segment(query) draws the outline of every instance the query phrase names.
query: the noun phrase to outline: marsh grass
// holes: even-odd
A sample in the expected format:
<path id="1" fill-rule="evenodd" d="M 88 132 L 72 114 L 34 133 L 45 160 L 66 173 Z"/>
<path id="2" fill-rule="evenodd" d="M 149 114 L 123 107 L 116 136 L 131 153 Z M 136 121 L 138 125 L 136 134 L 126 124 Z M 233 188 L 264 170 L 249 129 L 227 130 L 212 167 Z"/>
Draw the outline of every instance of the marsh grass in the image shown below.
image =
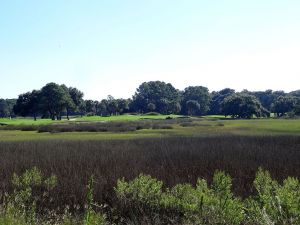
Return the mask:
<path id="1" fill-rule="evenodd" d="M 162 180 L 166 186 L 172 186 L 178 183 L 187 183 L 195 184 L 198 178 L 204 178 L 210 183 L 214 170 L 220 170 L 227 171 L 233 178 L 233 192 L 240 196 L 249 196 L 252 192 L 251 185 L 258 167 L 262 167 L 270 171 L 271 175 L 279 181 L 288 176 L 299 177 L 300 173 L 300 136 L 258 136 L 254 137 L 242 136 L 219 136 L 217 137 L 192 137 L 154 138 L 126 140 L 88 141 L 36 141 L 2 142 L 0 146 L 0 175 L 1 179 L 0 190 L 12 191 L 9 180 L 14 172 L 21 173 L 26 169 L 36 166 L 46 175 L 56 174 L 59 182 L 53 194 L 53 202 L 51 206 L 66 205 L 83 205 L 85 198 L 85 185 L 89 176 L 94 173 L 95 179 L 95 201 L 110 204 L 114 202 L 113 188 L 118 178 L 123 177 L 127 179 L 133 179 L 141 173 L 148 174 Z"/>

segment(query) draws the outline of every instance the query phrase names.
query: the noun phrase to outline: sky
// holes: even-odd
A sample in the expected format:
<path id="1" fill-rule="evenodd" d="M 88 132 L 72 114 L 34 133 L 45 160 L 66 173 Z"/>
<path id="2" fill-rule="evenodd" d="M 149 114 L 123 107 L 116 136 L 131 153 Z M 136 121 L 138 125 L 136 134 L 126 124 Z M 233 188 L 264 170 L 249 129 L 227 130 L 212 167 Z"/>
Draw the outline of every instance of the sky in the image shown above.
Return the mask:
<path id="1" fill-rule="evenodd" d="M 268 89 L 290 91 L 300 89 L 300 0 L 141 0 L 54 0 L 48 1 L 34 0 L 0 0 L 0 98 L 15 98 L 22 93 L 40 88 L 50 82 L 76 87 L 85 93 L 85 99 L 101 100 L 109 95 L 119 98 L 131 97 L 142 82 L 147 81 L 159 80 L 172 83 L 174 87 L 181 90 L 188 86 L 207 86 L 210 91 L 219 90 L 228 87 L 238 90 L 248 89 L 254 91 Z"/>

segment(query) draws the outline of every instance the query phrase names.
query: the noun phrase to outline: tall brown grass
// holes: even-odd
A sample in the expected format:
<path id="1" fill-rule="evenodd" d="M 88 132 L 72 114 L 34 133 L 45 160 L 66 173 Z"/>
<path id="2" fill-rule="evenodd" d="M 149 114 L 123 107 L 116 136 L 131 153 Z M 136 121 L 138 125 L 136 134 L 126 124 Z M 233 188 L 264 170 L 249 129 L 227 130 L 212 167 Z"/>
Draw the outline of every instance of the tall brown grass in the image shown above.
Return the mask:
<path id="1" fill-rule="evenodd" d="M 114 205 L 116 197 L 113 188 L 119 178 L 133 179 L 141 173 L 148 174 L 163 181 L 166 187 L 185 182 L 195 184 L 197 178 L 204 178 L 211 182 L 213 174 L 216 170 L 222 170 L 228 172 L 233 179 L 233 190 L 235 194 L 245 197 L 253 193 L 252 185 L 258 166 L 270 171 L 274 179 L 281 181 L 288 176 L 300 177 L 300 137 L 292 136 L 267 136 L 263 137 L 229 136 L 218 136 L 220 137 L 174 138 L 168 138 L 104 141 L 35 141 L 13 142 L 0 142 L 0 190 L 10 192 L 12 189 L 10 180 L 14 172 L 20 174 L 26 170 L 35 166 L 39 168 L 46 175 L 56 174 L 58 181 L 58 185 L 51 193 L 52 203 L 44 203 L 43 207 L 52 208 L 77 205 L 83 206 L 86 199 L 86 187 L 89 177 L 93 174 L 95 179 L 94 198 L 96 202 Z"/>

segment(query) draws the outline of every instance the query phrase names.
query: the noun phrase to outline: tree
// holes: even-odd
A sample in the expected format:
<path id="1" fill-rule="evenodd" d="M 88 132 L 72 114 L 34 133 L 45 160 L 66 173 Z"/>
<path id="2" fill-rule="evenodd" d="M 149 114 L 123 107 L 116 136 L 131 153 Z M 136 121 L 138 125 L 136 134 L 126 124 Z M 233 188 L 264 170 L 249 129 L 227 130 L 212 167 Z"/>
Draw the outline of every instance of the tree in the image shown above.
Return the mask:
<path id="1" fill-rule="evenodd" d="M 295 97 L 300 98 L 300 90 L 295 90 L 297 91 L 293 91 L 289 93 L 290 96 L 294 96 Z"/>
<path id="2" fill-rule="evenodd" d="M 108 108 L 108 103 L 107 99 L 103 99 L 103 101 L 102 99 L 98 106 L 98 113 L 102 116 L 107 116 L 109 115 Z"/>
<path id="3" fill-rule="evenodd" d="M 80 113 L 80 114 L 82 118 L 84 114 L 85 116 L 86 112 L 86 102 L 84 101 L 82 101 L 79 106 L 78 109 Z"/>
<path id="4" fill-rule="evenodd" d="M 211 102 L 210 107 L 209 114 L 214 115 L 218 115 L 222 113 L 221 110 L 221 105 L 224 99 L 229 96 L 235 93 L 235 90 L 229 88 L 225 88 L 217 92 L 212 92 L 211 95 Z"/>
<path id="5" fill-rule="evenodd" d="M 181 104 L 178 102 L 171 102 L 169 105 L 170 108 L 169 109 L 170 112 L 174 114 L 179 114 L 181 111 Z"/>
<path id="6" fill-rule="evenodd" d="M 294 108 L 297 102 L 297 99 L 295 97 L 289 96 L 279 96 L 275 101 L 272 106 L 272 111 L 277 114 L 278 117 L 282 117 L 283 116 L 288 112 L 292 111 Z"/>
<path id="7" fill-rule="evenodd" d="M 14 106 L 16 103 L 16 99 L 0 99 L 0 117 L 4 118 L 5 117 L 12 117 L 16 116 L 14 114 L 14 109 L 13 111 Z"/>
<path id="8" fill-rule="evenodd" d="M 13 110 L 16 103 L 16 99 L 6 99 L 6 103 L 8 108 L 7 107 L 8 111 L 8 115 L 10 118 L 15 116 L 14 111 L 15 110 Z"/>
<path id="9" fill-rule="evenodd" d="M 118 111 L 118 101 L 116 99 L 115 100 L 113 96 L 109 95 L 107 97 L 107 109 L 109 113 L 109 115 L 116 115 Z"/>
<path id="10" fill-rule="evenodd" d="M 85 100 L 85 106 L 86 110 L 85 108 L 86 113 L 88 113 L 90 115 L 96 115 L 96 105 L 94 101 L 92 100 Z"/>
<path id="11" fill-rule="evenodd" d="M 72 87 L 66 87 L 66 85 L 61 85 L 64 89 L 66 93 L 67 91 L 70 97 L 70 99 L 68 96 L 68 101 L 66 107 L 67 118 L 69 121 L 69 117 L 70 113 L 74 113 L 79 111 L 79 108 L 83 101 L 84 101 L 83 98 L 84 95 L 83 92 L 82 92 L 76 88 Z"/>
<path id="12" fill-rule="evenodd" d="M 148 110 L 152 112 L 154 112 L 156 108 L 155 104 L 150 102 L 149 104 L 148 102 L 147 109 Z"/>
<path id="13" fill-rule="evenodd" d="M 238 93 L 240 94 L 234 94 L 227 97 L 226 97 L 222 103 L 222 111 L 225 116 L 230 116 L 233 118 L 251 118 L 254 114 L 256 117 L 267 116 L 268 116 L 268 111 L 265 109 L 263 107 L 259 101 L 255 96 L 243 93 Z"/>
<path id="14" fill-rule="evenodd" d="M 82 93 L 84 92 L 82 92 L 76 88 L 72 87 L 70 87 L 69 86 L 68 91 L 75 105 L 78 107 L 81 103 L 83 99 L 84 94 Z"/>
<path id="15" fill-rule="evenodd" d="M 171 105 L 171 101 L 167 100 L 169 99 L 163 98 L 160 100 L 159 109 L 158 111 L 162 114 L 168 114 L 173 113 L 168 109 L 172 108 L 169 106 Z"/>
<path id="16" fill-rule="evenodd" d="M 199 102 L 194 100 L 190 100 L 186 102 L 186 108 L 189 116 L 190 115 L 199 115 L 199 112 L 201 108 L 199 103 L 197 103 Z"/>
<path id="17" fill-rule="evenodd" d="M 35 121 L 36 121 L 38 113 L 39 113 L 40 109 L 40 91 L 34 90 L 32 92 L 28 92 L 20 95 L 19 96 L 13 109 L 16 114 L 24 117 L 29 115 L 33 117 Z"/>
<path id="18" fill-rule="evenodd" d="M 94 101 L 95 111 L 95 115 L 99 115 L 99 110 L 100 112 L 99 108 L 100 102 L 96 100 Z"/>
<path id="19" fill-rule="evenodd" d="M 42 109 L 48 112 L 52 120 L 56 120 L 54 119 L 61 120 L 61 113 L 70 105 L 72 100 L 70 94 L 61 86 L 55 83 L 47 83 L 41 90 L 41 97 L 40 101 Z"/>
<path id="20" fill-rule="evenodd" d="M 294 111 L 295 115 L 300 116 L 300 98 L 299 96 L 296 100 L 296 103 L 294 107 Z"/>
<path id="21" fill-rule="evenodd" d="M 190 86 L 186 88 L 185 87 L 182 98 L 182 110 L 183 114 L 188 114 L 187 102 L 191 100 L 195 101 L 200 105 L 200 109 L 197 111 L 197 115 L 205 115 L 209 109 L 210 100 L 210 96 L 208 88 L 201 86 Z"/>
<path id="22" fill-rule="evenodd" d="M 73 100 L 74 106 L 74 110 L 75 112 L 79 111 L 79 108 L 83 101 L 84 101 L 83 98 L 84 95 L 83 92 L 82 92 L 76 88 L 72 87 L 69 87 L 68 90 L 69 93 L 72 100 Z"/>
<path id="23" fill-rule="evenodd" d="M 115 100 L 117 101 L 117 103 L 118 109 L 117 110 L 119 114 L 121 114 L 125 113 L 129 111 L 129 106 L 130 100 L 128 99 L 121 99 L 123 98 Z"/>
<path id="24" fill-rule="evenodd" d="M 285 96 L 286 95 L 284 91 L 273 91 L 269 89 L 270 90 L 263 91 L 249 92 L 249 94 L 251 94 L 255 96 L 261 103 L 263 107 L 269 111 L 271 111 L 272 104 L 273 104 L 277 97 L 281 96 Z"/>
<path id="25" fill-rule="evenodd" d="M 29 115 L 29 104 L 31 96 L 31 93 L 29 92 L 22 94 L 19 95 L 15 106 L 14 109 L 15 114 L 25 117 L 25 116 Z"/>
<path id="26" fill-rule="evenodd" d="M 7 103 L 5 99 L 0 99 L 0 116 L 1 118 L 8 117 L 9 115 L 9 109 Z"/>
<path id="27" fill-rule="evenodd" d="M 145 82 L 140 85 L 137 89 L 136 93 L 133 97 L 133 106 L 135 110 L 143 113 L 151 111 L 153 111 L 148 108 L 148 104 L 151 103 L 155 105 L 155 110 L 160 113 L 165 114 L 169 113 L 173 113 L 172 109 L 173 108 L 169 106 L 180 102 L 180 94 L 178 90 L 173 87 L 170 83 L 167 83 L 159 81 L 151 81 L 149 82 Z"/>

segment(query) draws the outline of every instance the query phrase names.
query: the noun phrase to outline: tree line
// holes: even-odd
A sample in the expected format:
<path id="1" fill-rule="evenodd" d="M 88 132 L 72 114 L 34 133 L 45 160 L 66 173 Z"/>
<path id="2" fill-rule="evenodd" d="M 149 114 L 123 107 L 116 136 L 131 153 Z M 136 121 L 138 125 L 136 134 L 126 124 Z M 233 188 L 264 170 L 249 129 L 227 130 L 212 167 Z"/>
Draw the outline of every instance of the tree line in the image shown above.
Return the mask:
<path id="1" fill-rule="evenodd" d="M 208 87 L 198 86 L 191 86 L 187 87 L 183 90 L 179 90 L 173 87 L 172 84 L 159 81 L 143 82 L 136 90 L 132 98 L 126 99 L 121 98 L 117 99 L 110 95 L 105 99 L 99 101 L 95 100 L 83 100 L 84 93 L 76 88 L 54 83 L 49 83 L 40 89 L 20 94 L 17 99 L 0 99 L 0 117 L 31 116 L 35 120 L 39 117 L 55 120 L 61 120 L 62 116 L 66 116 L 69 120 L 69 115 L 96 115 L 103 116 L 120 115 L 126 113 L 143 113 L 156 112 L 162 114 L 178 114 L 195 116 L 212 115 L 223 115 L 235 118 L 269 117 L 272 112 L 278 117 L 300 115 L 300 90 L 287 93 L 283 91 L 276 91 L 270 90 L 253 92 L 246 90 L 237 93 L 234 89 L 226 88 L 219 91 L 209 92 Z"/>

